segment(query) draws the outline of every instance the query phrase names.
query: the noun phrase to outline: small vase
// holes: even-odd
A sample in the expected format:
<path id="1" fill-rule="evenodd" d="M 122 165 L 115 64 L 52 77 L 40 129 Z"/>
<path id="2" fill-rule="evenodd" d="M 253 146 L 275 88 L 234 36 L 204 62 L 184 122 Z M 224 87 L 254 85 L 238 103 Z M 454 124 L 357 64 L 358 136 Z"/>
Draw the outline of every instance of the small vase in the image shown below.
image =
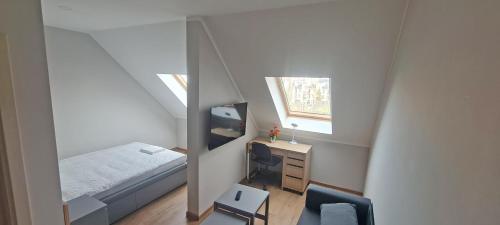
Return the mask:
<path id="1" fill-rule="evenodd" d="M 270 136 L 270 142 L 272 143 L 276 142 L 277 137 L 276 136 L 272 136 L 271 138 Z"/>

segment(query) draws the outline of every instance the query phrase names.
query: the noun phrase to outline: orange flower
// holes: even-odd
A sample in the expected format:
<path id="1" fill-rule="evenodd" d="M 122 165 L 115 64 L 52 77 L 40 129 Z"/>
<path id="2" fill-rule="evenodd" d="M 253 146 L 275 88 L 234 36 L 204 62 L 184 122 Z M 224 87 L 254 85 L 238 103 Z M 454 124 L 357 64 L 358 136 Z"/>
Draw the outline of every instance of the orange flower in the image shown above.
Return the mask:
<path id="1" fill-rule="evenodd" d="M 271 137 L 275 137 L 275 136 L 277 137 L 280 133 L 281 132 L 277 125 L 276 124 L 272 127 L 274 128 L 269 131 L 269 136 Z"/>

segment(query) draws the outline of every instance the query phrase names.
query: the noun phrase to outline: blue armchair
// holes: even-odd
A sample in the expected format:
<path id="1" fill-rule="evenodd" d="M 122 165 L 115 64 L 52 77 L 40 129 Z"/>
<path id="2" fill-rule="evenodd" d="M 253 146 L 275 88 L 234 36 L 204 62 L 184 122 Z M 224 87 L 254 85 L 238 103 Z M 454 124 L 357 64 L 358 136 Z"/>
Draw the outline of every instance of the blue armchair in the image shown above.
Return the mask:
<path id="1" fill-rule="evenodd" d="M 326 203 L 350 203 L 356 205 L 356 212 L 359 225 L 375 225 L 374 221 L 373 208 L 372 203 L 370 199 L 337 191 L 335 190 L 311 184 L 307 189 L 307 193 L 305 207 L 302 212 L 301 216 L 297 225 L 320 225 L 320 208 L 321 204 Z"/>

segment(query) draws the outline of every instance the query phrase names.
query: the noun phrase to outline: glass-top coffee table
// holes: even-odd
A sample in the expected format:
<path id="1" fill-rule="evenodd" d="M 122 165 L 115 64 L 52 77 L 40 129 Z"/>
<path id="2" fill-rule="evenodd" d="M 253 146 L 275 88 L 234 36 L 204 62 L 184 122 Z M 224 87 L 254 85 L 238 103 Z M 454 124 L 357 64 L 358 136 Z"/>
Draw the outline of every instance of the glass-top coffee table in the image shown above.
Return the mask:
<path id="1" fill-rule="evenodd" d="M 265 225 L 268 225 L 269 215 L 269 192 L 243 185 L 235 184 L 227 191 L 218 198 L 214 203 L 214 210 L 222 210 L 227 211 L 238 214 L 245 217 L 249 218 L 250 222 L 250 225 L 254 225 L 255 218 L 261 219 L 265 221 Z M 265 202 L 265 214 L 263 215 L 258 213 L 258 211 Z M 239 200 L 240 201 L 236 201 L 235 198 L 238 191 L 243 191 Z"/>

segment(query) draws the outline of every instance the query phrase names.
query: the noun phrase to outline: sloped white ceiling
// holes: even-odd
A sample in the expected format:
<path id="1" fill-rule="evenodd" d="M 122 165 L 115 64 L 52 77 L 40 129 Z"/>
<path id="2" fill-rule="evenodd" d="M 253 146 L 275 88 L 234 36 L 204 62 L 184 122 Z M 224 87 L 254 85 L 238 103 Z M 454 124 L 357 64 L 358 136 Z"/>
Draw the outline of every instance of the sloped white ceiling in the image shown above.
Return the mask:
<path id="1" fill-rule="evenodd" d="M 165 85 L 156 75 L 160 73 L 165 74 L 186 74 L 186 21 L 176 21 L 173 22 L 113 29 L 102 31 L 92 32 L 91 36 L 125 69 L 161 104 L 175 117 L 180 118 L 186 118 L 186 108 L 180 100 Z"/>
<path id="2" fill-rule="evenodd" d="M 158 23 L 176 20 L 189 16 L 197 16 L 232 13 L 238 12 L 258 10 L 324 2 L 333 0 L 200 0 L 104 0 L 42 0 L 44 21 L 47 25 L 73 30 L 87 32 L 91 31 Z"/>
<path id="3" fill-rule="evenodd" d="M 256 120 L 260 128 L 269 128 L 275 123 L 280 122 L 264 77 L 269 76 L 318 76 L 333 75 L 333 91 L 332 95 L 334 126 L 335 134 L 322 137 L 346 143 L 369 146 L 373 132 L 384 86 L 385 75 L 390 66 L 403 12 L 405 1 L 395 0 L 384 0 L 362 1 L 353 0 L 279 9 L 219 16 L 206 17 L 205 20 L 231 72 L 243 95 L 250 104 Z"/>

